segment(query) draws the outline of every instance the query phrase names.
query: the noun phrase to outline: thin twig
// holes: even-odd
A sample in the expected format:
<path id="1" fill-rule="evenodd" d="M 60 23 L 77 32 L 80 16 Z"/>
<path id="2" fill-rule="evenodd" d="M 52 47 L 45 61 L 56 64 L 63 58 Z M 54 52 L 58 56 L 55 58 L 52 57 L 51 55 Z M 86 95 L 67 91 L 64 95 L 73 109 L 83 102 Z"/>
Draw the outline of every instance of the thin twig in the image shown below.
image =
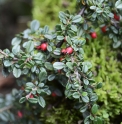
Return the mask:
<path id="1" fill-rule="evenodd" d="M 86 8 L 86 6 L 84 6 L 78 14 L 79 15 L 83 16 L 81 15 L 83 15 Z"/>
<path id="2" fill-rule="evenodd" d="M 14 106 L 11 105 L 9 106 L 7 106 L 0 109 L 0 113 L 2 113 L 2 112 L 10 109 Z"/>
<path id="3" fill-rule="evenodd" d="M 8 55 L 0 49 L 0 53 L 6 57 L 10 56 Z M 13 61 L 18 61 L 18 58 L 13 58 Z"/>
<path id="4" fill-rule="evenodd" d="M 8 55 L 4 52 L 1 50 L 0 49 L 0 53 L 6 57 L 8 57 Z"/>

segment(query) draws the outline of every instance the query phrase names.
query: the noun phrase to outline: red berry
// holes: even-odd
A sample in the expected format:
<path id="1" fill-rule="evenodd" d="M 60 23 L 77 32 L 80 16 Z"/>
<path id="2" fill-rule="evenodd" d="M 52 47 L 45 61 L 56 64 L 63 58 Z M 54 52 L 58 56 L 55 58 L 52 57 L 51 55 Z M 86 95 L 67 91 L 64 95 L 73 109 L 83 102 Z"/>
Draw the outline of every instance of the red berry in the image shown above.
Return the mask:
<path id="1" fill-rule="evenodd" d="M 61 70 L 58 70 L 58 73 L 61 73 Z"/>
<path id="2" fill-rule="evenodd" d="M 97 38 L 97 36 L 96 32 L 94 32 L 90 33 L 90 34 L 93 39 Z"/>
<path id="3" fill-rule="evenodd" d="M 30 98 L 34 98 L 33 94 L 32 94 L 28 97 Z"/>
<path id="4" fill-rule="evenodd" d="M 118 21 L 120 20 L 120 16 L 119 16 L 116 14 L 114 14 L 114 19 Z"/>
<path id="5" fill-rule="evenodd" d="M 66 49 L 62 49 L 61 52 L 62 54 L 66 54 Z"/>
<path id="6" fill-rule="evenodd" d="M 40 46 L 41 45 L 37 46 L 36 45 L 36 49 L 40 50 L 41 49 Z"/>
<path id="7" fill-rule="evenodd" d="M 106 31 L 107 26 L 103 26 L 101 29 L 104 34 Z"/>
<path id="8" fill-rule="evenodd" d="M 43 43 L 40 45 L 40 49 L 43 51 L 46 51 L 47 49 L 47 43 Z"/>
<path id="9" fill-rule="evenodd" d="M 60 58 L 60 61 L 63 61 L 64 59 L 65 58 Z"/>
<path id="10" fill-rule="evenodd" d="M 56 97 L 57 96 L 55 92 L 52 92 L 51 96 L 52 94 L 52 97 Z"/>
<path id="11" fill-rule="evenodd" d="M 30 98 L 34 98 L 33 94 L 29 93 L 30 94 L 26 95 L 26 99 L 28 100 Z"/>
<path id="12" fill-rule="evenodd" d="M 68 54 L 72 54 L 74 50 L 73 49 L 72 47 L 67 47 L 66 50 L 67 55 Z"/>
<path id="13" fill-rule="evenodd" d="M 17 114 L 20 119 L 21 117 L 22 119 L 23 115 L 21 111 L 17 111 Z"/>

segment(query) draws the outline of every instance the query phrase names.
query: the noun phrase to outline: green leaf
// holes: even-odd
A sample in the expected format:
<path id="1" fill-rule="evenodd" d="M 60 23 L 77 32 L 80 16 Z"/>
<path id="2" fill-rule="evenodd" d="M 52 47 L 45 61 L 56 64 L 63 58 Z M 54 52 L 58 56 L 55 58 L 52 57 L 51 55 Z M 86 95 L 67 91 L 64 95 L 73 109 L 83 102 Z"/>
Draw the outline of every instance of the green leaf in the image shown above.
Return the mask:
<path id="1" fill-rule="evenodd" d="M 74 30 L 72 31 L 77 32 L 77 26 L 75 25 L 71 25 L 71 30 Z"/>
<path id="2" fill-rule="evenodd" d="M 88 70 L 88 69 L 87 65 L 83 65 L 82 70 L 85 74 Z"/>
<path id="3" fill-rule="evenodd" d="M 50 34 L 45 34 L 44 37 L 50 40 L 54 39 L 52 38 L 54 37 Z"/>
<path id="4" fill-rule="evenodd" d="M 4 66 L 7 67 L 11 66 L 13 64 L 8 60 L 4 60 Z"/>
<path id="5" fill-rule="evenodd" d="M 119 41 L 113 43 L 113 48 L 118 48 L 121 44 L 121 42 Z"/>
<path id="6" fill-rule="evenodd" d="M 15 45 L 12 49 L 13 54 L 17 55 L 20 51 L 20 45 Z"/>
<path id="7" fill-rule="evenodd" d="M 65 90 L 65 94 L 66 98 L 71 98 L 72 94 L 69 90 Z"/>
<path id="8" fill-rule="evenodd" d="M 45 67 L 49 70 L 53 70 L 53 66 L 52 63 L 48 62 L 45 62 Z"/>
<path id="9" fill-rule="evenodd" d="M 109 119 L 109 114 L 105 111 L 103 113 L 103 118 L 107 119 L 108 117 Z"/>
<path id="10" fill-rule="evenodd" d="M 93 105 L 91 110 L 93 114 L 96 114 L 98 110 L 98 106 L 99 105 L 95 104 Z"/>
<path id="11" fill-rule="evenodd" d="M 84 30 L 87 30 L 88 28 L 88 27 L 87 23 L 84 23 L 83 26 Z"/>
<path id="12" fill-rule="evenodd" d="M 38 88 L 37 89 L 37 93 L 40 94 L 41 94 L 42 90 Z"/>
<path id="13" fill-rule="evenodd" d="M 101 8 L 97 8 L 96 11 L 98 13 L 102 13 L 103 11 L 103 9 Z"/>
<path id="14" fill-rule="evenodd" d="M 83 65 L 87 65 L 87 66 L 89 70 L 92 66 L 93 65 L 89 62 L 87 61 L 82 63 Z"/>
<path id="15" fill-rule="evenodd" d="M 90 115 L 90 120 L 94 120 L 94 116 L 92 115 Z"/>
<path id="16" fill-rule="evenodd" d="M 116 36 L 114 36 L 113 39 L 114 42 L 117 42 L 118 40 Z"/>
<path id="17" fill-rule="evenodd" d="M 43 80 L 47 79 L 47 72 L 45 70 L 41 70 L 41 72 L 39 74 L 39 80 L 41 81 L 45 81 Z"/>
<path id="18" fill-rule="evenodd" d="M 55 75 L 53 74 L 52 74 L 48 76 L 48 81 L 51 81 L 55 79 Z"/>
<path id="19" fill-rule="evenodd" d="M 26 44 L 26 50 L 29 54 L 34 48 L 34 42 L 32 41 L 28 41 Z"/>
<path id="20" fill-rule="evenodd" d="M 43 87 L 44 85 L 44 83 L 39 83 L 38 87 Z"/>
<path id="21" fill-rule="evenodd" d="M 17 78 L 20 77 L 21 73 L 21 70 L 14 67 L 13 71 L 13 75 Z"/>
<path id="22" fill-rule="evenodd" d="M 109 35 L 110 40 L 111 39 L 112 39 L 114 35 L 111 33 Z"/>
<path id="23" fill-rule="evenodd" d="M 88 103 L 89 101 L 89 97 L 87 96 L 82 96 L 82 98 L 83 102 Z"/>
<path id="24" fill-rule="evenodd" d="M 66 64 L 69 69 L 73 70 L 73 63 L 71 62 L 67 62 Z"/>
<path id="25" fill-rule="evenodd" d="M 84 124 L 90 124 L 89 116 L 87 116 L 86 118 L 85 116 Z"/>
<path id="26" fill-rule="evenodd" d="M 44 101 L 43 97 L 39 96 L 41 97 L 38 97 L 38 101 L 39 105 L 43 107 L 43 109 L 46 105 L 45 100 Z"/>
<path id="27" fill-rule="evenodd" d="M 91 11 L 92 10 L 95 10 L 96 8 L 96 6 L 90 6 Z"/>
<path id="28" fill-rule="evenodd" d="M 32 72 L 35 72 L 36 70 L 36 66 L 33 66 L 31 69 Z"/>
<path id="29" fill-rule="evenodd" d="M 98 89 L 100 89 L 102 87 L 102 83 L 98 83 L 96 87 Z"/>
<path id="30" fill-rule="evenodd" d="M 1 113 L 0 114 L 0 120 L 2 120 L 6 122 L 8 122 L 10 120 L 9 117 L 8 113 L 4 111 Z M 3 124 L 3 122 L 1 123 Z"/>
<path id="31" fill-rule="evenodd" d="M 25 29 L 27 30 L 24 30 L 23 34 L 24 34 L 23 38 L 29 38 L 29 33 L 30 35 L 31 31 L 30 29 Z"/>
<path id="32" fill-rule="evenodd" d="M 35 85 L 31 82 L 27 82 L 26 85 L 28 87 L 35 87 Z"/>
<path id="33" fill-rule="evenodd" d="M 80 112 L 84 113 L 87 109 L 88 108 L 88 104 L 85 105 L 80 108 Z"/>
<path id="34" fill-rule="evenodd" d="M 59 40 L 63 40 L 64 38 L 64 36 L 57 36 L 58 41 Z"/>
<path id="35" fill-rule="evenodd" d="M 40 26 L 40 22 L 36 20 L 33 20 L 31 23 L 30 28 L 31 26 L 31 31 L 34 32 L 38 30 Z"/>
<path id="36" fill-rule="evenodd" d="M 87 74 L 88 78 L 90 78 L 94 75 L 92 74 L 94 73 L 90 72 Z"/>
<path id="37" fill-rule="evenodd" d="M 59 13 L 59 17 L 61 20 L 66 19 L 66 14 L 64 12 L 60 11 Z"/>
<path id="38" fill-rule="evenodd" d="M 71 40 L 69 36 L 66 36 L 66 41 L 71 45 L 72 44 Z"/>
<path id="39" fill-rule="evenodd" d="M 45 25 L 47 26 L 44 26 L 44 33 L 48 33 L 49 31 L 49 26 Z"/>
<path id="40" fill-rule="evenodd" d="M 23 98 L 20 98 L 19 102 L 21 103 L 25 102 L 26 98 L 25 97 L 21 97 Z"/>
<path id="41" fill-rule="evenodd" d="M 12 45 L 19 45 L 21 43 L 21 39 L 17 37 L 16 37 L 12 39 Z"/>
<path id="42" fill-rule="evenodd" d="M 38 103 L 37 98 L 30 98 L 27 100 L 31 103 L 37 103 L 37 101 Z"/>
<path id="43" fill-rule="evenodd" d="M 111 12 L 107 15 L 111 18 L 114 18 L 114 14 Z"/>
<path id="44" fill-rule="evenodd" d="M 80 95 L 78 92 L 75 92 L 74 91 L 73 96 L 75 99 L 79 99 Z"/>
<path id="45" fill-rule="evenodd" d="M 86 92 L 82 92 L 82 96 L 87 96 L 89 94 Z"/>
<path id="46" fill-rule="evenodd" d="M 69 83 L 67 83 L 66 88 L 67 90 L 71 88 L 73 86 Z"/>
<path id="47" fill-rule="evenodd" d="M 61 53 L 61 52 L 60 48 L 57 48 L 52 52 L 56 55 L 60 55 Z"/>
<path id="48" fill-rule="evenodd" d="M 94 122 L 93 120 L 93 124 L 103 124 L 103 122 L 101 118 L 99 117 L 95 117 Z"/>
<path id="49" fill-rule="evenodd" d="M 26 75 L 27 74 L 29 70 L 27 69 L 23 69 L 22 73 Z"/>
<path id="50" fill-rule="evenodd" d="M 90 101 L 95 101 L 99 98 L 98 97 L 96 93 L 92 93 L 91 95 L 90 93 Z"/>
<path id="51" fill-rule="evenodd" d="M 83 78 L 83 81 L 85 85 L 88 85 L 89 83 L 89 81 L 85 78 Z"/>
<path id="52" fill-rule="evenodd" d="M 62 62 L 55 62 L 53 65 L 54 68 L 58 70 L 63 69 L 65 66 L 66 65 Z"/>
<path id="53" fill-rule="evenodd" d="M 122 0 L 118 0 L 115 4 L 115 7 L 118 9 L 122 9 Z"/>
<path id="54" fill-rule="evenodd" d="M 50 53 L 52 51 L 52 47 L 49 45 L 48 44 L 47 49 Z"/>
<path id="55" fill-rule="evenodd" d="M 81 15 L 77 15 L 72 18 L 72 22 L 77 23 L 81 21 L 82 19 Z"/>

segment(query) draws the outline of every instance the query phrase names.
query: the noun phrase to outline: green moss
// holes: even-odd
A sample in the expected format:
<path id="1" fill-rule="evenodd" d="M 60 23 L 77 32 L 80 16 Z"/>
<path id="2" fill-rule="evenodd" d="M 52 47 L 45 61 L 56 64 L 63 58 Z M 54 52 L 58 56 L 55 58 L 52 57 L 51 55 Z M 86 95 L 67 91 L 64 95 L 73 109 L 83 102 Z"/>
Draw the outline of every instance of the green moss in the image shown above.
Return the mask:
<path id="1" fill-rule="evenodd" d="M 122 109 L 122 73 L 120 63 L 116 58 L 117 54 L 116 50 L 112 50 L 111 47 L 111 42 L 108 38 L 104 37 L 100 37 L 95 40 L 88 41 L 88 42 L 84 49 L 86 54 L 85 57 L 85 59 L 91 61 L 93 66 L 93 71 L 96 76 L 96 78 L 95 76 L 96 81 L 100 81 L 103 82 L 103 86 L 101 90 L 96 91 L 98 95 L 99 99 L 98 102 L 100 105 L 101 109 L 100 114 L 102 114 L 104 118 L 108 120 L 112 117 L 112 118 L 121 113 Z"/>
<path id="2" fill-rule="evenodd" d="M 59 106 L 61 107 L 55 108 L 54 107 L 47 112 L 47 110 L 42 112 L 41 114 L 41 118 L 43 118 L 43 123 L 46 124 L 77 124 L 80 119 L 81 121 L 82 117 L 83 116 L 79 117 L 81 116 L 78 116 L 82 114 L 77 111 L 78 110 L 72 109 L 68 110 L 66 106 L 63 104 L 64 105 Z"/>
<path id="3" fill-rule="evenodd" d="M 41 26 L 48 25 L 52 28 L 54 28 L 54 27 L 58 22 L 59 24 L 59 20 L 58 15 L 59 11 L 70 10 L 70 12 L 74 12 L 75 11 L 76 1 L 77 0 L 52 0 L 54 1 L 50 0 L 43 0 L 41 3 L 40 0 L 33 0 L 33 8 L 32 15 L 33 13 L 33 18 L 39 20 L 41 22 Z"/>

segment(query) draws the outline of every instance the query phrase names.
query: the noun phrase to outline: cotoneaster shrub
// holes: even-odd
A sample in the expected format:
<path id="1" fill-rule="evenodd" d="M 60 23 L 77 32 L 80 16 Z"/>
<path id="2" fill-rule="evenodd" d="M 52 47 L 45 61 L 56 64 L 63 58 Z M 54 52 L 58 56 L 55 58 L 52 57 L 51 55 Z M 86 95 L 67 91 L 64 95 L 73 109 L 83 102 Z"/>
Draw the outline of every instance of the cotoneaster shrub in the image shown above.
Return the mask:
<path id="1" fill-rule="evenodd" d="M 85 38 L 81 36 L 80 31 L 78 28 L 78 25 L 82 25 L 84 19 L 79 15 L 72 15 L 67 11 L 66 13 L 62 12 L 59 13 L 59 17 L 61 22 L 61 24 L 56 25 L 55 31 L 50 31 L 48 26 L 43 27 L 45 28 L 40 27 L 40 22 L 35 20 L 31 22 L 30 29 L 25 30 L 23 33 L 17 35 L 12 41 L 13 48 L 11 53 L 8 49 L 0 51 L 3 64 L 3 74 L 6 75 L 11 72 L 13 72 L 13 75 L 17 78 L 25 75 L 28 80 L 23 84 L 24 88 L 20 95 L 22 96 L 19 103 L 28 102 L 39 105 L 43 108 L 46 106 L 46 95 L 52 95 L 63 96 L 68 99 L 73 99 L 74 103 L 78 103 L 74 106 L 83 114 L 82 119 L 84 118 L 84 123 L 93 123 L 97 122 L 102 123 L 102 118 L 97 116 L 98 106 L 95 101 L 98 99 L 97 95 L 93 90 L 101 87 L 101 83 L 95 84 L 95 83 L 92 77 L 92 72 L 89 70 L 92 66 L 90 62 L 84 61 L 83 56 L 84 53 L 82 47 L 85 43 Z M 53 84 L 47 83 L 54 80 L 54 79 L 61 83 L 64 88 L 61 90 Z M 63 48 L 66 52 L 61 52 Z M 19 112 L 19 117 L 21 117 L 21 112 Z M 63 58 L 63 60 L 60 59 Z"/>
<path id="2" fill-rule="evenodd" d="M 50 30 L 48 26 L 40 27 L 39 21 L 35 20 L 30 23 L 30 28 L 19 34 L 12 40 L 12 53 L 8 49 L 0 50 L 0 58 L 2 59 L 3 67 L 3 73 L 5 76 L 9 74 L 7 73 L 13 72 L 13 75 L 18 79 L 21 75 L 24 79 L 19 85 L 23 87 L 18 97 L 21 96 L 19 102 L 23 104 L 26 110 L 31 110 L 29 111 L 22 110 L 26 113 L 32 113 L 30 114 L 25 114 L 26 117 L 23 121 L 22 117 L 23 117 L 22 111 L 18 110 L 17 114 L 19 118 L 21 118 L 20 122 L 25 123 L 27 122 L 32 123 L 41 123 L 40 112 L 41 108 L 48 107 L 47 110 L 50 108 L 48 103 L 48 96 L 57 97 L 57 96 L 65 98 L 64 102 L 73 101 L 73 104 L 68 104 L 77 109 L 82 113 L 81 122 L 84 122 L 84 124 L 103 124 L 103 119 L 98 114 L 98 109 L 99 107 L 96 102 L 98 98 L 97 94 L 95 93 L 96 89 L 102 88 L 102 83 L 96 83 L 93 79 L 93 74 L 91 70 L 92 64 L 84 59 L 84 53 L 83 46 L 87 40 L 88 41 L 91 39 L 97 39 L 98 35 L 95 29 L 99 25 L 101 25 L 102 30 L 104 33 L 108 31 L 109 38 L 113 40 L 113 48 L 121 47 L 121 30 L 117 29 L 121 29 L 119 24 L 121 24 L 120 19 L 119 11 L 117 9 L 121 8 L 122 2 L 119 0 L 115 3 L 114 1 L 110 2 L 107 0 L 98 0 L 96 1 L 92 0 L 82 1 L 78 0 L 78 4 L 81 9 L 79 13 L 74 15 L 70 14 L 69 11 L 63 12 L 59 12 L 59 17 L 61 23 L 56 25 L 54 30 Z M 1 120 L 6 120 L 2 118 L 6 110 L 10 109 L 12 108 L 8 106 L 1 110 Z M 96 54 L 104 59 L 103 54 L 105 50 L 101 51 Z M 102 72 L 101 80 L 102 78 L 109 79 L 104 76 L 105 72 Z M 117 10 L 111 10 L 112 7 L 113 9 L 115 4 L 116 9 Z M 63 105 L 62 99 L 58 99 Z M 106 119 L 106 113 L 102 115 Z M 103 64 L 104 70 L 107 67 Z M 57 102 L 52 106 L 57 106 Z M 33 117 L 36 116 L 36 118 Z"/>

